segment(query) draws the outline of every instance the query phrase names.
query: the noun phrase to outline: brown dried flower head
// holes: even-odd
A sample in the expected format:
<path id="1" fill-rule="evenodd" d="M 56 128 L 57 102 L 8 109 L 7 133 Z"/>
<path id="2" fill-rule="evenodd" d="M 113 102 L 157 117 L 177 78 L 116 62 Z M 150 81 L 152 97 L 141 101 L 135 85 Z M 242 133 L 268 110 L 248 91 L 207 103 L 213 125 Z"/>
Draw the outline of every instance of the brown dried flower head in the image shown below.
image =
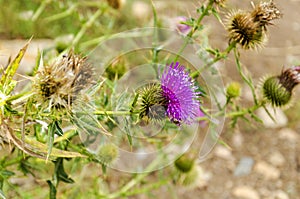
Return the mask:
<path id="1" fill-rule="evenodd" d="M 214 3 L 219 6 L 224 7 L 225 7 L 225 4 L 227 0 L 214 0 Z"/>
<path id="2" fill-rule="evenodd" d="M 251 14 L 253 18 L 253 20 L 259 22 L 261 27 L 263 27 L 265 31 L 268 25 L 273 25 L 271 21 L 275 19 L 278 19 L 282 17 L 282 14 L 273 1 L 272 0 L 268 2 L 262 2 L 258 5 L 253 7 L 255 8 L 254 9 Z"/>
<path id="3" fill-rule="evenodd" d="M 263 30 L 258 22 L 253 21 L 253 19 L 250 13 L 241 11 L 236 11 L 238 12 L 233 12 L 229 17 L 227 29 L 229 33 L 230 42 L 235 42 L 240 44 L 244 49 L 255 48 L 258 46 L 263 44 L 265 36 Z"/>
<path id="4" fill-rule="evenodd" d="M 36 76 L 34 85 L 37 91 L 37 93 L 41 101 L 49 103 L 49 107 L 64 108 L 68 108 L 76 98 L 79 95 L 80 91 L 86 88 L 92 84 L 93 69 L 92 69 L 91 65 L 86 62 L 86 57 L 82 57 L 78 55 L 76 55 L 71 51 L 60 60 L 51 65 L 47 66 L 43 66 Z"/>
<path id="5" fill-rule="evenodd" d="M 229 33 L 230 42 L 235 42 L 240 44 L 244 49 L 255 48 L 263 44 L 266 38 L 267 26 L 272 25 L 271 21 L 275 19 L 281 18 L 282 14 L 281 13 L 272 0 L 268 2 L 261 2 L 258 6 L 253 6 L 253 10 L 251 12 L 247 11 L 243 11 L 233 12 L 230 16 L 228 21 L 228 25 L 227 29 Z"/>

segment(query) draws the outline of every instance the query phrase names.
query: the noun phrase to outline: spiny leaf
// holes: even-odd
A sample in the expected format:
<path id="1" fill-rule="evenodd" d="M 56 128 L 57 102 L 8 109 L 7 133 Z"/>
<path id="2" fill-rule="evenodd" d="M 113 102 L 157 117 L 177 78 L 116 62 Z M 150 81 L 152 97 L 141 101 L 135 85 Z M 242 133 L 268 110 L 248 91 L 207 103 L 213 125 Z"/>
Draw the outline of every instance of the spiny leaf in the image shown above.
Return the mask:
<path id="1" fill-rule="evenodd" d="M 82 157 L 86 157 L 86 156 L 76 152 L 67 151 L 58 149 L 53 147 L 51 153 L 49 157 L 51 158 L 60 157 L 69 158 Z M 47 145 L 32 139 L 26 138 L 25 137 L 26 143 L 27 143 L 31 145 L 36 151 L 37 152 L 43 154 L 47 154 L 48 150 L 46 149 L 48 149 Z"/>
<path id="2" fill-rule="evenodd" d="M 47 182 L 49 186 L 50 189 L 49 196 L 50 199 L 56 199 L 56 192 L 57 192 L 55 187 L 50 180 L 47 180 Z"/>
<path id="3" fill-rule="evenodd" d="M 74 180 L 70 178 L 66 172 L 65 172 L 63 164 L 63 158 L 58 158 L 58 159 L 55 163 L 55 174 L 57 177 L 57 179 L 66 183 L 74 183 Z"/>
<path id="4" fill-rule="evenodd" d="M 6 90 L 6 86 L 7 88 L 11 83 L 12 79 L 16 72 L 24 55 L 31 40 L 31 38 L 25 45 L 22 49 L 21 48 L 18 54 L 13 61 L 9 64 L 1 78 L 0 83 L 1 81 L 2 89 L 5 90 Z M 7 95 L 11 92 L 12 89 L 10 87 L 9 91 L 10 90 L 9 92 L 5 92 L 6 96 Z"/>
<path id="5" fill-rule="evenodd" d="M 5 199 L 6 199 L 6 198 L 2 190 L 0 188 L 0 198 Z"/>
<path id="6" fill-rule="evenodd" d="M 39 50 L 38 49 L 37 59 L 34 67 L 32 71 L 32 75 L 31 73 L 32 76 L 36 75 L 37 72 L 39 68 L 41 68 L 43 65 L 43 55 L 41 51 Z"/>
<path id="7" fill-rule="evenodd" d="M 58 121 L 56 119 L 55 121 L 49 124 L 48 129 L 48 139 L 47 143 L 48 147 L 47 159 L 48 159 L 50 154 L 51 154 L 52 149 L 54 140 L 54 135 L 56 134 L 60 136 L 64 135 L 63 134 L 63 132 L 60 126 Z"/>
<path id="8" fill-rule="evenodd" d="M 78 134 L 79 133 L 75 130 L 69 130 L 71 131 L 64 132 L 64 133 L 63 135 L 58 137 L 54 139 L 54 143 L 63 142 L 61 141 L 68 140 L 74 136 Z"/>
<path id="9" fill-rule="evenodd" d="M 211 10 L 213 15 L 214 15 L 217 20 L 222 24 L 223 24 L 223 23 L 220 16 L 218 12 L 215 8 L 211 8 L 213 9 Z"/>
<path id="10" fill-rule="evenodd" d="M 15 173 L 11 171 L 6 170 L 2 170 L 0 173 L 0 174 L 3 178 L 7 178 L 11 176 L 15 175 Z"/>
<path id="11" fill-rule="evenodd" d="M 49 124 L 48 129 L 48 137 L 47 144 L 48 148 L 47 157 L 46 159 L 48 160 L 49 156 L 51 153 L 53 145 L 55 130 L 56 127 L 55 122 L 53 122 Z"/>

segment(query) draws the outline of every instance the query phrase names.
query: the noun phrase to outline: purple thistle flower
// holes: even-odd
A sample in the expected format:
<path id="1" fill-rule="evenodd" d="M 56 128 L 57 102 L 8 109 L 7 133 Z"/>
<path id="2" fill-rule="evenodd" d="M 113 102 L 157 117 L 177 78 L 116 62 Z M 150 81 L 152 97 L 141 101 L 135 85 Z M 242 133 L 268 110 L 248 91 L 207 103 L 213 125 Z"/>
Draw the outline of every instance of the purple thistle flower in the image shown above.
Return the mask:
<path id="1" fill-rule="evenodd" d="M 188 25 L 187 25 L 183 23 L 188 21 L 188 18 L 183 16 L 179 16 L 174 19 L 176 26 L 176 30 L 180 33 L 184 35 L 187 35 L 192 29 L 192 27 Z"/>
<path id="2" fill-rule="evenodd" d="M 176 64 L 172 63 L 165 69 L 163 73 L 161 78 L 161 82 L 162 94 L 166 101 L 166 114 L 170 119 L 171 121 L 180 125 L 183 122 L 190 124 L 198 117 L 200 108 L 200 104 L 197 98 L 198 92 L 196 92 L 197 87 L 194 84 L 187 71 L 185 71 L 185 67 L 180 65 L 177 61 Z"/>

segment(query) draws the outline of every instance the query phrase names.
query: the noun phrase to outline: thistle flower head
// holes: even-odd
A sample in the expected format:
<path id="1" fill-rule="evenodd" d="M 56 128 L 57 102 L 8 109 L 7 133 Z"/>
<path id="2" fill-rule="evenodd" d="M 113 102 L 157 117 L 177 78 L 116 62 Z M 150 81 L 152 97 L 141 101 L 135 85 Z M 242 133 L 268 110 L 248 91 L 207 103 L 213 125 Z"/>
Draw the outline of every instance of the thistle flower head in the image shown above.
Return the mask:
<path id="1" fill-rule="evenodd" d="M 227 29 L 229 33 L 230 42 L 235 42 L 240 44 L 244 49 L 255 48 L 263 43 L 266 37 L 267 26 L 272 25 L 271 21 L 279 18 L 283 15 L 281 13 L 272 0 L 268 2 L 262 2 L 258 5 L 253 7 L 255 8 L 251 12 L 243 11 L 239 11 L 231 14 L 228 21 L 228 25 Z"/>
<path id="2" fill-rule="evenodd" d="M 140 116 L 139 114 L 140 119 L 144 120 L 147 122 L 149 120 L 161 120 L 165 118 L 166 116 L 165 111 L 166 113 L 165 100 L 162 95 L 162 90 L 160 84 L 152 83 L 148 85 L 139 90 L 141 108 L 140 109 Z"/>
<path id="3" fill-rule="evenodd" d="M 273 1 L 272 0 L 268 2 L 262 2 L 258 5 L 254 7 L 254 9 L 251 14 L 253 18 L 253 20 L 260 23 L 260 26 L 264 28 L 265 31 L 267 26 L 268 25 L 272 25 L 271 21 L 275 19 L 278 19 L 282 17 L 282 14 Z"/>
<path id="4" fill-rule="evenodd" d="M 178 32 L 184 35 L 187 35 L 192 29 L 192 27 L 188 25 L 187 25 L 183 23 L 188 21 L 188 18 L 183 16 L 179 16 L 175 18 L 175 21 L 176 27 L 175 27 Z"/>
<path id="5" fill-rule="evenodd" d="M 242 11 L 238 11 L 231 14 L 229 17 L 227 29 L 229 33 L 229 36 L 230 42 L 235 42 L 241 45 L 244 49 L 255 48 L 260 45 L 263 44 L 265 36 L 262 28 L 258 22 L 253 21 L 251 14 Z"/>
<path id="6" fill-rule="evenodd" d="M 197 87 L 194 84 L 192 80 L 189 76 L 189 73 L 186 71 L 184 66 L 181 66 L 178 61 L 177 63 L 173 63 L 167 66 L 162 75 L 161 80 L 161 84 L 162 94 L 166 102 L 166 114 L 170 119 L 173 122 L 180 124 L 183 122 L 189 124 L 196 119 L 199 112 L 200 104 L 197 98 L 199 93 L 196 91 Z"/>
<path id="7" fill-rule="evenodd" d="M 86 58 L 76 55 L 72 51 L 69 54 L 65 56 L 60 60 L 51 65 L 47 65 L 42 67 L 38 72 L 35 78 L 34 86 L 37 92 L 38 96 L 42 102 L 49 102 L 50 106 L 65 108 L 69 107 L 75 99 L 81 90 L 89 86 L 92 82 L 93 71 L 90 65 L 86 62 Z"/>
<path id="8" fill-rule="evenodd" d="M 278 107 L 286 105 L 291 99 L 292 95 L 292 91 L 295 86 L 300 83 L 300 66 L 295 66 L 290 68 L 283 71 L 282 72 L 279 76 L 274 76 L 267 78 L 264 82 L 262 87 L 264 96 L 273 106 L 277 106 Z"/>

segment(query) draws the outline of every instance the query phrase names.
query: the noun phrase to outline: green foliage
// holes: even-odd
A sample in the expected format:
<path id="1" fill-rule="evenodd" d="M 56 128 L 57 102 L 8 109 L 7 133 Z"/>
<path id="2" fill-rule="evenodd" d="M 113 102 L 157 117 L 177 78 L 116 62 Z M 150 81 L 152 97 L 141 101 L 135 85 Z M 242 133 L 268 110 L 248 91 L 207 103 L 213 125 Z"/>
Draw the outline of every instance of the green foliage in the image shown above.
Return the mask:
<path id="1" fill-rule="evenodd" d="M 111 191 L 109 186 L 110 182 L 108 168 L 119 158 L 118 146 L 106 143 L 111 140 L 134 151 L 140 143 L 135 142 L 136 137 L 143 136 L 145 146 L 150 143 L 156 150 L 161 151 L 163 144 L 168 144 L 175 136 L 188 137 L 184 128 L 179 130 L 175 124 L 167 122 L 158 130 L 157 135 L 145 136 L 143 129 L 151 117 L 160 121 L 166 116 L 159 111 L 155 111 L 153 106 L 162 103 L 159 98 L 160 86 L 154 86 L 140 92 L 134 91 L 132 96 L 125 92 L 119 95 L 116 91 L 118 81 L 138 63 L 150 63 L 159 78 L 159 63 L 170 61 L 177 61 L 188 44 L 200 44 L 197 55 L 203 62 L 200 70 L 189 71 L 191 77 L 195 82 L 201 103 L 214 99 L 218 105 L 217 110 L 210 110 L 210 107 L 200 107 L 205 114 L 204 118 L 212 129 L 212 140 L 218 140 L 217 126 L 212 119 L 218 116 L 230 119 L 232 129 L 237 125 L 240 119 L 250 123 L 254 121 L 261 123 L 262 121 L 254 112 L 261 107 L 265 108 L 267 101 L 258 97 L 251 73 L 241 64 L 237 42 L 231 39 L 226 48 L 222 50 L 210 46 L 204 18 L 212 16 L 223 25 L 219 4 L 213 0 L 207 0 L 196 10 L 198 15 L 180 24 L 192 27 L 188 35 L 182 35 L 182 47 L 175 57 L 163 51 L 163 46 L 158 46 L 158 40 L 165 36 L 158 31 L 153 32 L 152 48 L 143 51 L 142 56 L 128 55 L 124 59 L 120 56 L 109 64 L 102 77 L 82 94 L 76 93 L 76 96 L 64 96 L 59 99 L 66 101 L 65 106 L 51 103 L 55 100 L 47 95 L 40 101 L 36 88 L 25 87 L 22 91 L 17 90 L 16 72 L 25 53 L 30 41 L 19 51 L 17 55 L 2 72 L 0 82 L 0 137 L 4 144 L 10 143 L 13 147 L 12 152 L 0 157 L 0 198 L 4 198 L 10 193 L 4 185 L 10 186 L 8 179 L 20 173 L 14 172 L 17 168 L 24 175 L 30 175 L 48 185 L 50 199 L 60 196 L 79 198 L 95 197 L 100 198 L 125 198 L 144 193 L 151 195 L 152 190 L 177 180 L 183 185 L 192 185 L 199 176 L 196 158 L 185 154 L 178 158 L 174 163 L 180 174 L 174 174 L 166 169 L 169 175 L 162 177 L 160 172 L 158 182 L 152 183 L 148 173 L 133 174 L 128 181 L 119 179 L 118 187 Z M 0 36 L 7 38 L 55 38 L 55 48 L 38 52 L 37 60 L 29 79 L 33 79 L 40 75 L 41 68 L 57 58 L 56 55 L 68 53 L 72 48 L 76 52 L 85 53 L 91 48 L 111 37 L 113 33 L 145 25 L 145 21 L 135 19 L 128 8 L 116 10 L 109 6 L 106 1 L 77 1 L 73 0 L 63 1 L 50 0 L 40 1 L 8 1 L 0 0 Z M 233 52 L 237 71 L 243 82 L 250 88 L 254 103 L 248 107 L 238 101 L 241 92 L 240 83 L 231 83 L 223 93 L 227 100 L 226 104 L 220 104 L 216 95 L 199 83 L 203 71 L 207 71 L 211 74 L 218 74 L 214 64 L 227 58 Z M 263 87 L 265 96 L 275 105 L 285 105 L 290 99 L 292 94 L 285 91 L 274 78 L 266 81 Z M 153 27 L 164 27 L 154 3 L 152 1 Z M 91 180 L 81 179 L 82 168 L 95 165 L 98 170 L 90 170 Z M 165 157 L 162 151 L 145 170 L 152 171 Z M 33 197 L 45 191 L 42 185 L 39 193 L 18 193 L 17 187 L 11 191 L 17 193 L 22 197 Z M 97 140 L 98 148 L 89 150 L 88 143 Z M 67 66 L 63 64 L 58 73 L 65 72 Z M 65 190 L 64 183 L 72 184 L 72 188 Z M 121 33 L 121 38 L 133 37 L 126 33 Z M 76 74 L 79 78 L 87 71 L 82 71 Z M 142 126 L 137 131 L 131 128 L 137 126 Z M 55 57 L 48 54 L 52 49 Z M 75 87 L 68 87 L 70 93 Z M 133 1 L 128 1 L 128 6 L 132 5 Z M 234 33 L 239 32 L 234 26 Z M 59 83 L 55 88 L 62 88 Z M 79 58 L 70 56 L 74 60 Z"/>

